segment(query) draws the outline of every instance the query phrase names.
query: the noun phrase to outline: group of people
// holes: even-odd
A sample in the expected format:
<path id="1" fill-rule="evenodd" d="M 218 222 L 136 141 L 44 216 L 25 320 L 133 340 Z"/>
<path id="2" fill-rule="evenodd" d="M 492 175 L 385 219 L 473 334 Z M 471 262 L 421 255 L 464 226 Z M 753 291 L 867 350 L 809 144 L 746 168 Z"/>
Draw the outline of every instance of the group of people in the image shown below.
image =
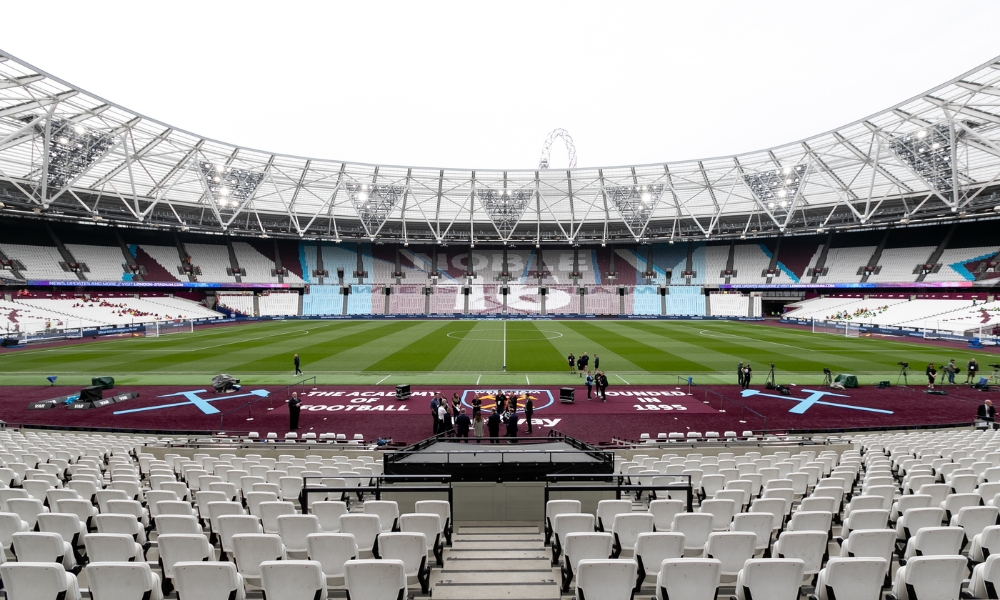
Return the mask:
<path id="1" fill-rule="evenodd" d="M 750 385 L 752 377 L 752 368 L 749 362 L 744 363 L 739 361 L 737 372 L 739 386 L 743 389 L 748 389 Z"/>
<path id="2" fill-rule="evenodd" d="M 965 384 L 974 385 L 977 383 L 977 379 L 980 368 L 975 358 L 971 358 L 967 364 Z M 955 384 L 955 376 L 962 370 L 952 358 L 948 363 L 942 366 L 941 369 L 949 384 Z M 925 371 L 928 381 L 928 389 L 934 389 L 938 373 L 938 370 L 933 363 L 929 363 Z"/>
<path id="3" fill-rule="evenodd" d="M 888 310 L 889 306 L 887 305 L 870 309 L 866 307 L 859 308 L 852 311 L 844 310 L 839 311 L 827 317 L 826 320 L 830 321 L 845 320 L 850 320 L 860 318 L 862 319 L 876 316 Z"/>
<path id="4" fill-rule="evenodd" d="M 592 373 L 589 368 L 590 359 L 588 353 L 584 352 L 580 357 L 575 357 L 572 353 L 568 355 L 567 359 L 569 367 L 571 373 L 578 372 L 580 377 L 585 377 L 585 383 L 587 390 L 587 398 L 592 399 L 593 388 L 597 387 L 597 395 L 606 403 L 606 391 L 609 384 L 607 376 L 604 372 L 599 370 L 600 359 L 596 353 L 594 356 L 594 370 Z"/>
<path id="5" fill-rule="evenodd" d="M 185 318 L 184 314 L 175 317 L 170 315 L 164 315 L 162 316 L 158 313 L 140 310 L 130 307 L 123 303 L 114 303 L 101 299 L 96 305 L 92 302 L 88 303 L 86 301 L 76 302 L 72 305 L 72 308 L 91 308 L 95 307 L 117 309 L 113 313 L 118 316 L 128 316 L 140 318 L 151 316 L 158 320 L 172 320 L 176 318 Z"/>
<path id="6" fill-rule="evenodd" d="M 472 416 L 468 415 L 457 392 L 453 396 L 450 401 L 440 393 L 435 393 L 430 405 L 434 424 L 434 435 L 442 434 L 447 437 L 455 437 L 468 444 L 470 430 L 477 443 L 481 443 L 485 433 L 489 433 L 490 443 L 499 443 L 501 425 L 506 426 L 505 434 L 513 444 L 518 436 L 519 419 L 518 412 L 518 399 L 523 398 L 520 408 L 524 410 L 524 419 L 526 423 L 526 433 L 532 434 L 533 399 L 528 395 L 512 394 L 508 397 L 502 390 L 497 390 L 495 397 L 495 407 L 488 417 L 484 417 L 482 397 L 478 395 L 472 399 Z"/>

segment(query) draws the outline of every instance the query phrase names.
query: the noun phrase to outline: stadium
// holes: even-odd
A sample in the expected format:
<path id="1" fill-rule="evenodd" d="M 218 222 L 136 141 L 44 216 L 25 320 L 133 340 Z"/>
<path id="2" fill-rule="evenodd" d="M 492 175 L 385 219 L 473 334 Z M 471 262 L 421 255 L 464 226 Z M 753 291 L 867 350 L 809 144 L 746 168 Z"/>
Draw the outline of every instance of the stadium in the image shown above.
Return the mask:
<path id="1" fill-rule="evenodd" d="M 1000 399 L 1000 233 L 1000 57 L 864 119 L 798 141 L 743 154 L 657 164 L 577 168 L 569 132 L 554 130 L 534 170 L 461 169 L 371 164 L 272 153 L 213 140 L 129 110 L 0 50 L 0 406 L 6 429 L 0 432 L 1 577 L 8 598 L 142 598 L 381 598 L 712 598 L 721 590 L 739 597 L 922 598 L 996 597 L 1000 445 L 986 401 Z M 462 414 L 504 414 L 504 435 L 457 422 Z M 551 146 L 568 148 L 569 168 L 553 165 Z"/>

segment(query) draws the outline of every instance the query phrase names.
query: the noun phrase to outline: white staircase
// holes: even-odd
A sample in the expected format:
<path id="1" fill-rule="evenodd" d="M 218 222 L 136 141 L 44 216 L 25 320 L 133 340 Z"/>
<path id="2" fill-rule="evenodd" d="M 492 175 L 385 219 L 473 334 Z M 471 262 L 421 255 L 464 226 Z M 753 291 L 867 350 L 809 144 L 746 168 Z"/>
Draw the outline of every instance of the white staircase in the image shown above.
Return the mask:
<path id="1" fill-rule="evenodd" d="M 560 600 L 559 569 L 551 566 L 551 552 L 544 546 L 544 536 L 537 525 L 520 526 L 462 525 L 456 527 L 453 537 L 453 544 L 444 550 L 444 566 L 431 572 L 432 596 L 435 600 Z"/>

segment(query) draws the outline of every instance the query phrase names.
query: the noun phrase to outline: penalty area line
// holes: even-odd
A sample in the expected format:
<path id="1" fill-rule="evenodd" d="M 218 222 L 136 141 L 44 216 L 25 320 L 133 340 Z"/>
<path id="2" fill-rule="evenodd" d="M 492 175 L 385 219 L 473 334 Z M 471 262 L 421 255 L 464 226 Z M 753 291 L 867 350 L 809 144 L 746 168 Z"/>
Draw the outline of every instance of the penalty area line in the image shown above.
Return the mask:
<path id="1" fill-rule="evenodd" d="M 480 382 L 482 376 L 480 373 L 479 376 L 478 375 L 476 384 L 477 386 L 481 383 Z"/>
<path id="2" fill-rule="evenodd" d="M 389 378 L 392 375 L 386 375 L 386 376 L 379 380 L 376 384 L 377 385 L 381 384 L 384 380 Z"/>
<path id="3" fill-rule="evenodd" d="M 629 382 L 628 382 L 621 377 L 620 375 L 616 374 L 614 375 L 617 377 L 627 385 L 630 385 Z"/>

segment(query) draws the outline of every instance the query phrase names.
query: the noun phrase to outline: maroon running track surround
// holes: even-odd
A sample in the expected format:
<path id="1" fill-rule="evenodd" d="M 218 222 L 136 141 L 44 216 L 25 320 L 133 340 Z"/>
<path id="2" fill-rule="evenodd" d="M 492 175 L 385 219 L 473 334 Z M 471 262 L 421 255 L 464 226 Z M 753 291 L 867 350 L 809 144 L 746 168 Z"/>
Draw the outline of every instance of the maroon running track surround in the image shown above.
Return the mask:
<path id="1" fill-rule="evenodd" d="M 609 389 L 607 402 L 585 399 L 585 389 L 577 389 L 577 401 L 571 405 L 559 403 L 557 386 L 510 388 L 519 391 L 530 390 L 535 398 L 533 436 L 543 436 L 554 430 L 594 443 L 607 442 L 613 438 L 638 439 L 641 433 L 698 432 L 760 430 L 765 421 L 742 408 L 742 404 L 765 417 L 769 432 L 863 429 L 971 424 L 978 404 L 989 398 L 1000 402 L 998 391 L 982 392 L 960 386 L 946 386 L 947 396 L 927 395 L 921 387 L 879 389 L 868 387 L 839 391 L 807 385 L 805 389 L 839 393 L 843 397 L 825 396 L 819 400 L 892 412 L 888 414 L 813 404 L 803 415 L 789 412 L 811 393 L 799 387 L 789 397 L 754 396 L 742 398 L 737 386 L 684 387 L 668 386 L 615 386 Z M 9 424 L 158 431 L 276 432 L 283 437 L 289 421 L 283 386 L 244 386 L 241 393 L 264 389 L 275 393 L 247 408 L 245 403 L 255 396 L 216 395 L 209 386 L 123 386 L 104 393 L 139 392 L 140 398 L 93 410 L 69 410 L 62 406 L 49 410 L 27 410 L 28 403 L 77 392 L 69 387 L 0 387 L 0 415 Z M 432 435 L 429 405 L 431 391 L 440 391 L 450 398 L 456 391 L 468 404 L 476 391 L 486 391 L 474 386 L 414 387 L 412 399 L 401 402 L 394 399 L 395 388 L 384 386 L 309 386 L 304 392 L 299 432 L 363 434 L 365 438 L 390 437 L 397 441 L 414 442 Z M 197 390 L 220 414 L 205 414 L 183 396 L 163 396 Z M 123 414 L 115 412 L 175 403 L 186 404 L 168 408 Z"/>

